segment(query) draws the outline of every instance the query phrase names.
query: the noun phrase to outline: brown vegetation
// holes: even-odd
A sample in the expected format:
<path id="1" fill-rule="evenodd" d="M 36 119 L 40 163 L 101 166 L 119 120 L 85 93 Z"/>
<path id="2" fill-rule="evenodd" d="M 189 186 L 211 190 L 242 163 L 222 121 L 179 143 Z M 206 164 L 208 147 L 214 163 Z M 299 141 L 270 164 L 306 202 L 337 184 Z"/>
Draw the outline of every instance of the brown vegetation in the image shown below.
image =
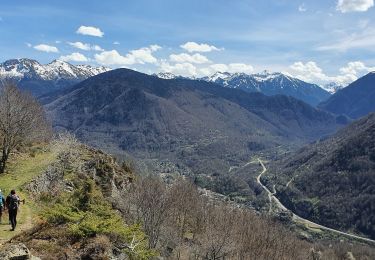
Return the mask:
<path id="1" fill-rule="evenodd" d="M 129 190 L 121 206 L 124 216 L 129 223 L 141 223 L 148 238 L 150 248 L 157 249 L 161 255 L 169 259 L 349 259 L 346 254 L 352 254 L 359 259 L 370 259 L 374 256 L 375 252 L 369 248 L 350 245 L 343 243 L 331 246 L 315 244 L 301 239 L 293 232 L 285 228 L 278 222 L 258 215 L 249 209 L 234 206 L 225 202 L 213 201 L 201 194 L 195 185 L 186 180 L 181 179 L 168 186 L 156 176 L 139 177 Z"/>
<path id="2" fill-rule="evenodd" d="M 44 140 L 49 137 L 50 131 L 50 127 L 47 122 L 43 107 L 30 95 L 19 90 L 15 84 L 10 82 L 6 82 L 1 85 L 0 94 L 0 146 L 1 150 L 0 167 L 0 174 L 5 171 L 7 161 L 11 152 L 23 144 L 30 142 Z"/>

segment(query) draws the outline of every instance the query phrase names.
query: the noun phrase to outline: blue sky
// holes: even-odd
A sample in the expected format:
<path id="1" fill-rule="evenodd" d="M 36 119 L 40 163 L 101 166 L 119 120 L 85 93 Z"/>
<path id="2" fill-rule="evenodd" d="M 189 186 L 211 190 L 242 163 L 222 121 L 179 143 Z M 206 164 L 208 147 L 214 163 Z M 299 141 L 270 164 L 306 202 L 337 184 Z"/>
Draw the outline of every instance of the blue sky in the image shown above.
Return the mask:
<path id="1" fill-rule="evenodd" d="M 113 67 L 126 67 L 149 73 L 164 71 L 184 75 L 203 76 L 219 71 L 255 73 L 266 69 L 272 71 L 281 71 L 311 82 L 322 84 L 332 81 L 342 84 L 347 84 L 366 73 L 375 69 L 375 15 L 374 0 L 322 0 L 318 1 L 276 0 L 253 1 L 235 0 L 178 0 L 76 1 L 61 1 L 20 0 L 16 1 L 2 1 L 0 5 L 0 36 L 1 60 L 26 57 L 35 59 L 45 64 L 55 59 L 62 59 L 75 64 L 85 63 Z"/>

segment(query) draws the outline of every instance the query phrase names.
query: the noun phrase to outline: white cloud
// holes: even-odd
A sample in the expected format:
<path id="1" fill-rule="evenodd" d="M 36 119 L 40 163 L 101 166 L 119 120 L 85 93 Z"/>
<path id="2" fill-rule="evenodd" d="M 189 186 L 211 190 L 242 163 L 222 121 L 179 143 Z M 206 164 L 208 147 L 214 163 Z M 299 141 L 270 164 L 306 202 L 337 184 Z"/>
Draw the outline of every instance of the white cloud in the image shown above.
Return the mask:
<path id="1" fill-rule="evenodd" d="M 31 48 L 32 46 L 32 44 L 30 43 L 25 43 L 27 47 Z"/>
<path id="2" fill-rule="evenodd" d="M 60 40 L 56 40 L 55 42 L 56 44 L 60 44 L 62 42 Z"/>
<path id="3" fill-rule="evenodd" d="M 367 48 L 373 50 L 375 43 L 375 29 L 368 28 L 363 31 L 364 32 L 358 33 L 354 33 L 337 40 L 336 42 L 320 46 L 316 49 L 319 51 L 337 51 L 344 52 L 350 49 Z"/>
<path id="4" fill-rule="evenodd" d="M 230 63 L 228 72 L 233 73 L 246 73 L 248 74 L 253 72 L 254 70 L 253 66 L 249 65 L 250 64 L 238 63 Z"/>
<path id="5" fill-rule="evenodd" d="M 336 8 L 339 11 L 343 13 L 354 12 L 364 12 L 366 11 L 373 6 L 374 6 L 374 0 L 338 0 Z"/>
<path id="6" fill-rule="evenodd" d="M 212 45 L 204 44 L 206 43 L 199 44 L 195 42 L 188 42 L 179 46 L 189 52 L 207 52 L 223 50 Z"/>
<path id="7" fill-rule="evenodd" d="M 150 44 L 149 49 L 154 52 L 155 51 L 160 50 L 162 47 L 158 45 L 154 44 L 155 45 L 151 45 Z"/>
<path id="8" fill-rule="evenodd" d="M 92 36 L 99 37 L 103 37 L 104 33 L 98 28 L 90 26 L 81 26 L 77 29 L 76 33 L 79 34 Z"/>
<path id="9" fill-rule="evenodd" d="M 99 63 L 105 65 L 116 65 L 123 66 L 121 65 L 143 64 L 148 63 L 157 64 L 157 59 L 153 56 L 153 52 L 158 51 L 161 47 L 157 45 L 151 45 L 151 46 L 138 49 L 132 50 L 124 56 L 120 54 L 117 50 L 105 51 L 95 55 L 95 60 Z"/>
<path id="10" fill-rule="evenodd" d="M 186 53 L 183 53 L 179 54 L 171 54 L 169 57 L 169 58 L 171 62 L 180 63 L 192 63 L 199 64 L 210 63 L 211 61 L 205 56 L 198 53 L 191 55 Z"/>
<path id="11" fill-rule="evenodd" d="M 98 45 L 92 45 L 91 48 L 92 50 L 97 51 L 103 51 L 105 50 Z"/>
<path id="12" fill-rule="evenodd" d="M 213 70 L 212 71 L 210 74 L 212 73 L 219 72 L 228 72 L 228 66 L 225 64 L 213 64 L 208 67 Z"/>
<path id="13" fill-rule="evenodd" d="M 329 76 L 323 72 L 323 71 L 314 61 L 310 61 L 305 63 L 301 62 L 296 62 L 290 66 L 290 70 L 288 72 L 295 77 L 307 82 L 315 83 L 323 85 L 328 83 L 333 82 L 342 86 L 345 86 L 358 79 L 358 77 L 363 76 L 364 74 L 375 70 L 375 67 L 368 67 L 362 61 L 349 62 L 346 66 L 339 69 L 339 74 L 335 76 Z"/>
<path id="14" fill-rule="evenodd" d="M 34 50 L 35 49 L 39 51 L 47 52 L 48 53 L 52 52 L 53 53 L 57 53 L 59 52 L 58 48 L 57 48 L 54 46 L 49 45 L 45 44 L 41 44 L 34 46 Z"/>
<path id="15" fill-rule="evenodd" d="M 235 63 L 225 64 L 219 63 L 217 64 L 213 64 L 200 70 L 205 76 L 208 76 L 213 74 L 216 72 L 220 72 L 239 73 L 244 73 L 249 74 L 253 72 L 254 70 L 253 66 L 249 65 L 250 64 L 239 63 Z"/>
<path id="16" fill-rule="evenodd" d="M 356 75 L 364 72 L 366 73 L 368 72 L 375 71 L 375 67 L 370 67 L 366 66 L 363 62 L 359 61 L 355 61 L 353 62 L 349 62 L 346 67 L 344 67 L 340 68 L 340 72 L 343 74 L 352 74 Z"/>
<path id="17" fill-rule="evenodd" d="M 79 42 L 68 42 L 68 44 L 74 47 L 82 50 L 86 50 L 87 51 L 91 49 L 91 48 L 90 44 Z"/>
<path id="18" fill-rule="evenodd" d="M 197 69 L 193 64 L 185 62 L 186 63 L 177 63 L 172 65 L 167 62 L 165 60 L 161 62 L 160 66 L 160 70 L 164 72 L 167 72 L 172 73 L 176 75 L 187 76 L 195 76 L 198 74 Z"/>
<path id="19" fill-rule="evenodd" d="M 134 64 L 128 60 L 126 57 L 122 56 L 115 50 L 110 50 L 112 51 L 105 51 L 99 54 L 95 54 L 95 60 L 99 63 L 105 65 L 125 65 Z"/>
<path id="20" fill-rule="evenodd" d="M 114 41 L 113 44 L 116 45 L 120 45 L 120 42 L 116 41 Z"/>
<path id="21" fill-rule="evenodd" d="M 87 43 L 77 42 L 68 42 L 68 44 L 76 48 L 87 51 L 91 50 L 98 51 L 104 51 L 104 49 L 103 49 L 98 45 L 91 45 Z"/>
<path id="22" fill-rule="evenodd" d="M 63 56 L 62 56 L 59 58 L 60 60 L 70 62 L 68 61 L 82 62 L 86 62 L 90 60 L 87 57 L 80 53 L 76 52 L 69 55 Z"/>
<path id="23" fill-rule="evenodd" d="M 307 10 L 307 9 L 304 3 L 302 4 L 298 7 L 298 11 L 301 12 L 306 12 Z"/>

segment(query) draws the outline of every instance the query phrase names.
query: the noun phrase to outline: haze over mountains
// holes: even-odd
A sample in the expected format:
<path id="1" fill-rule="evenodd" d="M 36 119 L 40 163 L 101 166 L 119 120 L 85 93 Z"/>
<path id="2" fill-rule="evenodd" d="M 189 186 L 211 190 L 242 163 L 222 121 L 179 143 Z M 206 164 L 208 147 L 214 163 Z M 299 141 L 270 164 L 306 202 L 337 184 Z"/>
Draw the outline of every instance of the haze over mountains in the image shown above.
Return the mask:
<path id="1" fill-rule="evenodd" d="M 210 174 L 227 171 L 231 163 L 247 160 L 250 154 L 275 147 L 281 144 L 299 144 L 313 140 L 334 132 L 339 126 L 336 121 L 336 117 L 331 114 L 318 110 L 303 102 L 291 97 L 279 95 L 269 97 L 259 93 L 248 93 L 241 90 L 225 88 L 209 82 L 184 79 L 167 80 L 126 69 L 118 69 L 92 77 L 57 95 L 47 96 L 45 107 L 56 129 L 65 129 L 73 132 L 83 141 L 116 154 L 130 154 L 139 158 L 152 158 L 167 159 L 199 172 Z"/>

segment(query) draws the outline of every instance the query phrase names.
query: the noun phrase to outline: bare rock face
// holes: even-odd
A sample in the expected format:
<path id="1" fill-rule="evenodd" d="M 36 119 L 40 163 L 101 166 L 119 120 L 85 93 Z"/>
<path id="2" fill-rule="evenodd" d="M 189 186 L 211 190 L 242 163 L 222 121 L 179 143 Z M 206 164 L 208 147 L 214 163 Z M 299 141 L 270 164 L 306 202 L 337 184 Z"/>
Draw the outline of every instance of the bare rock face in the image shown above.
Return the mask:
<path id="1" fill-rule="evenodd" d="M 29 249 L 22 243 L 18 243 L 16 244 L 7 244 L 0 248 L 0 259 L 5 260 L 28 260 L 28 259 L 32 260 L 36 260 L 40 259 L 40 258 L 32 256 L 30 253 Z"/>

